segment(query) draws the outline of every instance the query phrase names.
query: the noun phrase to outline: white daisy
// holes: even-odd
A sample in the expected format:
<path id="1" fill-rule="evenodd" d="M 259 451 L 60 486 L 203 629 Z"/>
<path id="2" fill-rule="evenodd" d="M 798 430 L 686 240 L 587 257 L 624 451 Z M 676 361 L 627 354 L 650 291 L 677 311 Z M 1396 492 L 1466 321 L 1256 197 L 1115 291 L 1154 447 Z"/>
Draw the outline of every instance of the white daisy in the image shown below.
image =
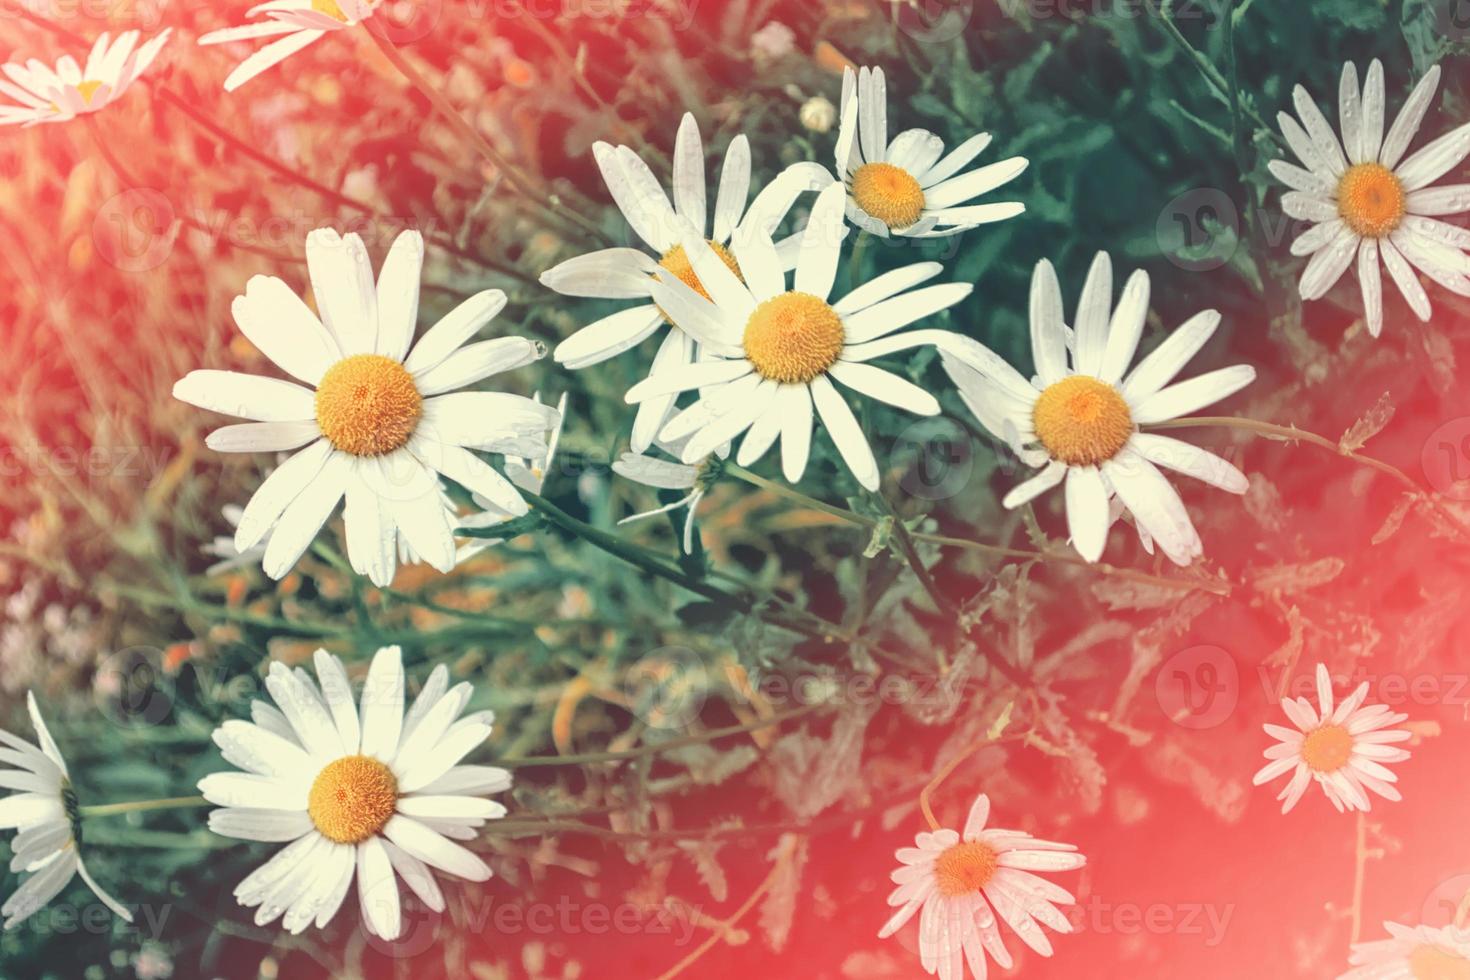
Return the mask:
<path id="1" fill-rule="evenodd" d="M 1301 124 L 1283 111 L 1277 118 L 1288 145 L 1306 169 L 1278 159 L 1269 163 L 1270 172 L 1292 189 L 1282 196 L 1282 209 L 1289 217 L 1316 223 L 1291 244 L 1292 255 L 1311 256 L 1298 285 L 1303 300 L 1321 299 L 1355 260 L 1370 334 L 1377 337 L 1383 324 L 1380 259 L 1407 302 L 1421 321 L 1431 317 L 1430 303 L 1411 265 L 1454 293 L 1470 296 L 1470 258 L 1461 251 L 1470 247 L 1470 231 L 1432 217 L 1470 210 L 1470 184 L 1428 186 L 1470 155 L 1470 124 L 1463 125 L 1404 158 L 1436 91 L 1441 69 L 1434 65 L 1416 85 L 1386 135 L 1383 66 L 1374 59 L 1360 91 L 1354 64 L 1343 65 L 1339 97 L 1341 142 L 1304 88 L 1298 84 L 1292 94 Z"/>
<path id="2" fill-rule="evenodd" d="M 556 407 L 557 418 L 544 443 L 529 442 L 527 448 L 528 456 L 506 455 L 504 466 L 506 475 L 517 487 L 539 495 L 554 460 L 566 418 L 567 393 L 563 393 Z M 478 529 L 490 527 L 507 522 L 515 516 L 499 507 L 489 499 L 475 493 L 472 500 L 482 509 L 478 513 L 456 518 L 456 529 Z M 458 547 L 457 562 L 462 563 L 490 546 L 501 543 L 505 539 L 476 537 Z M 538 392 L 532 397 L 539 405 L 540 397 Z"/>
<path id="3" fill-rule="evenodd" d="M 963 351 L 946 351 L 943 362 L 963 399 L 982 425 L 1041 473 L 1012 489 L 1002 501 L 1007 508 L 1019 507 L 1065 481 L 1067 521 L 1072 544 L 1087 562 L 1101 558 L 1114 515 L 1109 508 L 1114 495 L 1131 513 L 1143 539 L 1155 541 L 1172 561 L 1185 566 L 1202 553 L 1201 541 L 1177 492 L 1157 467 L 1164 466 L 1238 495 L 1249 489 L 1245 475 L 1228 462 L 1207 451 L 1168 436 L 1138 431 L 1140 426 L 1176 418 L 1228 397 L 1255 379 L 1254 368 L 1241 364 L 1171 384 L 1184 365 L 1212 336 L 1221 319 L 1218 311 L 1204 311 L 1186 321 L 1130 372 L 1149 307 L 1149 278 L 1141 269 L 1131 275 L 1115 310 L 1112 306 L 1112 269 L 1108 254 L 1099 251 L 1092 264 L 1075 315 L 1074 341 L 1069 344 L 1059 283 L 1051 263 L 1041 260 L 1033 274 L 1030 302 L 1030 328 L 1036 376 L 1031 382 L 979 343 L 966 339 Z"/>
<path id="4" fill-rule="evenodd" d="M 654 509 L 622 518 L 618 524 L 627 524 L 687 507 L 681 546 L 686 554 L 691 552 L 698 505 L 719 476 L 722 457 L 718 454 L 712 454 L 692 465 L 670 461 L 646 454 L 627 452 L 611 466 L 619 476 L 656 489 L 687 492 L 677 500 Z M 677 443 L 657 442 L 658 448 L 678 459 L 687 438 Z"/>
<path id="5" fill-rule="evenodd" d="M 269 539 L 269 532 L 262 539 L 250 548 L 242 551 L 236 548 L 233 535 L 218 535 L 210 542 L 201 547 L 201 552 L 218 559 L 204 571 L 207 577 L 258 565 L 263 561 Z M 222 515 L 232 528 L 237 528 L 244 510 L 238 504 L 226 504 L 221 510 Z"/>
<path id="6" fill-rule="evenodd" d="M 386 940 L 396 939 L 402 928 L 398 876 L 428 908 L 441 912 L 446 905 L 432 869 L 476 882 L 488 880 L 493 872 L 476 854 L 454 841 L 475 839 L 486 821 L 503 817 L 506 807 L 480 796 L 510 790 L 512 774 L 501 768 L 458 763 L 489 736 L 494 713 L 482 710 L 460 717 L 473 692 L 467 682 L 450 688 L 447 668 L 437 665 L 405 714 L 405 679 L 398 647 L 378 650 L 364 684 L 360 714 L 340 660 L 319 649 L 314 658 L 319 685 L 303 670 L 272 662 L 265 685 L 276 705 L 252 702 L 252 722 L 227 720 L 213 733 L 226 761 L 246 771 L 210 774 L 199 782 L 200 793 L 223 809 L 210 812 L 209 827 L 220 835 L 254 841 L 289 843 L 236 887 L 235 896 L 243 907 L 258 907 L 254 922 L 260 927 L 282 917 L 285 929 L 297 934 L 314 923 L 320 929 L 335 916 L 355 878 L 364 927 Z"/>
<path id="7" fill-rule="evenodd" d="M 960 336 L 940 330 L 895 331 L 962 301 L 973 290 L 970 284 L 946 283 L 905 292 L 943 271 L 939 263 L 921 263 L 896 269 L 856 288 L 837 303 L 828 304 L 840 260 L 845 190 L 835 183 L 819 194 L 803 236 L 791 289 L 769 236 L 758 228 L 732 242 L 744 279 L 733 274 L 691 227 L 682 239 L 709 297 L 696 292 L 672 274 L 662 270 L 653 296 L 679 327 L 699 341 L 705 361 L 659 369 L 627 392 L 633 403 L 701 388 L 701 400 L 672 418 L 659 434 L 666 443 L 684 442 L 680 461 L 693 464 L 746 431 L 736 459 L 742 467 L 755 463 L 779 438 L 787 480 L 799 481 L 808 462 L 814 409 L 857 481 L 871 491 L 879 487 L 879 469 L 865 434 L 833 382 L 919 415 L 938 415 L 938 400 L 917 385 L 868 363 L 875 358 L 925 344 L 943 345 Z"/>
<path id="8" fill-rule="evenodd" d="M 368 254 L 359 236 L 323 229 L 312 232 L 305 243 L 308 269 L 321 319 L 278 277 L 254 276 L 231 310 L 245 337 L 286 372 L 307 385 L 226 371 L 194 371 L 175 385 L 174 396 L 190 404 L 255 421 L 215 430 L 206 444 L 220 452 L 275 452 L 302 448 L 266 478 L 244 509 L 235 537 L 236 550 L 246 552 L 272 531 L 262 563 L 267 575 L 279 579 L 294 565 L 345 495 L 344 526 L 351 567 L 382 587 L 391 583 L 396 567 L 395 546 L 400 535 L 416 554 L 443 572 L 454 568 L 452 515 L 443 502 L 440 474 L 516 516 L 529 508 L 513 484 L 470 450 L 521 453 L 557 424 L 557 412 L 526 397 L 502 392 L 456 391 L 492 375 L 533 362 L 545 354 L 541 344 L 514 336 L 465 344 L 507 304 L 504 292 L 490 289 L 465 300 L 411 346 L 416 323 L 423 241 L 417 232 L 403 232 L 392 245 L 375 286 Z"/>
<path id="9" fill-rule="evenodd" d="M 1020 202 L 966 203 L 1013 180 L 1027 168 L 1028 160 L 1017 156 L 964 173 L 958 173 L 988 146 L 992 138 L 987 132 L 971 137 L 944 157 L 944 140 L 929 131 L 915 128 L 903 131 L 888 141 L 885 75 L 880 67 L 856 72 L 845 69 L 841 102 L 841 122 L 836 149 L 836 171 L 849 192 L 846 215 L 856 226 L 877 235 L 929 238 L 953 235 L 986 223 L 1005 220 L 1025 212 Z"/>
<path id="10" fill-rule="evenodd" d="M 40 747 L 0 729 L 0 764 L 10 768 L 0 768 L 0 788 L 16 791 L 0 800 L 0 829 L 19 831 L 11 844 L 10 871 L 31 875 L 0 908 L 5 930 L 12 930 L 55 898 L 77 874 L 106 907 L 126 922 L 133 922 L 132 914 L 97 884 L 88 872 L 80 854 L 82 830 L 79 804 L 65 763 L 40 714 L 33 694 L 27 693 L 27 706 Z"/>
<path id="11" fill-rule="evenodd" d="M 15 101 L 19 105 L 0 105 L 0 125 L 67 121 L 81 115 L 98 111 L 120 98 L 155 59 L 170 35 L 170 28 L 137 48 L 140 32 L 134 30 L 120 34 L 114 42 L 107 32 L 97 38 L 83 67 L 70 56 L 60 58 L 54 70 L 36 59 L 4 64 L 0 69 L 10 81 L 0 79 L 0 93 Z"/>
<path id="12" fill-rule="evenodd" d="M 260 48 L 242 62 L 227 77 L 224 84 L 225 91 L 233 91 L 260 74 L 313 43 L 326 34 L 353 27 L 370 18 L 378 7 L 378 0 L 270 0 L 250 8 L 248 16 L 264 15 L 264 19 L 247 25 L 213 31 L 199 38 L 199 45 L 209 45 L 271 37 L 279 37 Z"/>
<path id="13" fill-rule="evenodd" d="M 1449 926 L 1438 928 L 1423 926 L 1413 928 L 1387 921 L 1383 925 L 1392 938 L 1353 944 L 1348 962 L 1355 967 L 1340 975 L 1337 980 L 1452 980 L 1470 976 L 1470 931 Z"/>
<path id="14" fill-rule="evenodd" d="M 1279 742 L 1263 752 L 1269 762 L 1253 776 L 1253 783 L 1259 786 L 1291 771 L 1293 775 L 1277 798 L 1283 801 L 1282 813 L 1289 812 L 1300 800 L 1313 779 L 1339 812 L 1371 809 L 1367 789 L 1393 802 L 1403 798 L 1394 785 L 1398 776 L 1384 765 L 1409 759 L 1410 752 L 1392 744 L 1410 739 L 1411 731 L 1390 728 L 1408 719 L 1406 714 L 1394 713 L 1383 704 L 1363 706 L 1368 693 L 1367 681 L 1334 707 L 1331 679 L 1325 664 L 1318 663 L 1315 676 L 1320 712 L 1304 697 L 1282 699 L 1281 707 L 1296 729 L 1266 723 L 1264 730 Z"/>
<path id="15" fill-rule="evenodd" d="M 1080 869 L 1087 861 L 1073 845 L 1042 840 L 1018 830 L 985 829 L 991 807 L 987 795 L 981 794 L 971 807 L 962 835 L 948 828 L 916 835 L 916 847 L 898 849 L 896 856 L 902 865 L 890 875 L 897 888 L 888 896 L 888 904 L 899 908 L 879 931 L 879 939 L 893 935 L 918 912 L 921 963 L 925 971 L 946 980 L 964 980 L 966 963 L 977 980 L 987 977 L 986 953 L 1001 967 L 1009 970 L 1013 961 L 1003 941 L 998 921 L 1004 921 L 1028 946 L 1044 957 L 1054 952 L 1042 925 L 1064 934 L 1073 931 L 1069 920 L 1055 907 L 1076 902 L 1069 892 L 1032 872 L 1056 872 Z"/>
<path id="16" fill-rule="evenodd" d="M 821 190 L 833 178 L 818 164 L 796 164 L 771 183 L 746 208 L 751 186 L 751 158 L 747 137 L 737 134 L 726 151 L 712 217 L 706 203 L 706 160 L 695 117 L 686 113 L 678 131 L 673 159 L 673 204 L 647 165 L 629 147 L 595 143 L 592 151 L 612 197 L 629 225 L 650 251 L 629 247 L 609 248 L 569 259 L 542 274 L 540 283 L 567 296 L 644 301 L 585 326 L 556 347 L 554 359 L 574 370 L 592 366 L 639 345 L 668 321 L 651 296 L 655 273 L 662 267 L 699 292 L 702 288 L 678 235 L 682 220 L 698 229 L 728 268 L 738 273 L 734 257 L 726 246 L 737 232 L 757 227 L 771 234 L 804 190 Z M 674 401 L 672 395 L 644 402 L 635 419 L 631 442 L 635 453 L 647 450 Z M 651 373 L 691 363 L 696 359 L 695 342 L 680 330 L 669 330 L 652 362 Z M 791 238 L 782 267 L 792 268 L 797 240 Z"/>

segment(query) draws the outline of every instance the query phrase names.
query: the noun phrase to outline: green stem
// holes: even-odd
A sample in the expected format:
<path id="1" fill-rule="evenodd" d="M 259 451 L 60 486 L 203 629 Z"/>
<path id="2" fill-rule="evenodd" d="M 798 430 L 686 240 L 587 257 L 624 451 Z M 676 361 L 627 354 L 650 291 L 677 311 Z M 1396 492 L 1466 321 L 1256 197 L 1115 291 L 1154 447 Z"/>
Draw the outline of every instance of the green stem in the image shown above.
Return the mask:
<path id="1" fill-rule="evenodd" d="M 819 710 L 829 710 L 831 706 L 819 703 L 804 706 L 744 724 L 735 725 L 648 744 L 630 750 L 548 756 L 532 756 L 496 760 L 496 765 L 509 768 L 551 767 L 556 766 L 594 764 L 631 760 L 776 726 Z"/>
<path id="2" fill-rule="evenodd" d="M 921 532 L 912 534 L 914 539 L 995 556 L 1069 564 L 1116 577 L 1172 589 L 1204 591 L 1219 595 L 1228 595 L 1231 589 L 1227 584 L 1208 580 L 1193 580 L 1153 575 L 1100 562 L 1090 563 L 1078 555 L 1059 552 L 1044 552 L 1004 547 L 943 535 Z M 736 465 L 727 464 L 724 472 L 807 508 L 814 509 L 850 524 L 870 528 L 877 523 L 875 519 L 817 500 L 784 485 L 760 476 Z"/>
<path id="3" fill-rule="evenodd" d="M 79 811 L 83 817 L 100 817 L 174 809 L 197 808 L 211 805 L 203 796 L 189 796 L 87 806 L 80 806 Z"/>

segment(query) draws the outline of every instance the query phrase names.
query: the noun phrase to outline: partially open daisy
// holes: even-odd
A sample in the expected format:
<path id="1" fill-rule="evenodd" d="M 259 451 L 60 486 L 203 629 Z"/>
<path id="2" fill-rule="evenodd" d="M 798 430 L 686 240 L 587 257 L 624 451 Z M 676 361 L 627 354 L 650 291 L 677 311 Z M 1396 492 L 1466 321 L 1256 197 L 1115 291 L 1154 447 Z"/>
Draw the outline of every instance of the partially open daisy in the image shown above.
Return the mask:
<path id="1" fill-rule="evenodd" d="M 1380 704 L 1364 706 L 1369 686 L 1366 681 L 1334 707 L 1331 678 L 1325 665 L 1318 663 L 1315 674 L 1319 711 L 1304 697 L 1282 699 L 1281 707 L 1296 729 L 1266 723 L 1264 730 L 1279 742 L 1263 752 L 1269 762 L 1254 775 L 1253 783 L 1260 786 L 1288 772 L 1293 774 L 1277 798 L 1283 801 L 1282 813 L 1288 812 L 1299 802 L 1312 780 L 1321 786 L 1324 794 L 1339 812 L 1371 809 L 1367 789 L 1392 802 L 1402 799 L 1394 785 L 1398 777 L 1384 764 L 1405 761 L 1411 753 L 1392 744 L 1410 739 L 1411 731 L 1391 728 L 1409 717 Z"/>
<path id="2" fill-rule="evenodd" d="M 1431 316 L 1430 302 L 1411 265 L 1454 293 L 1470 296 L 1470 258 L 1461 251 L 1470 247 L 1470 231 L 1432 217 L 1470 210 L 1470 184 L 1429 186 L 1470 155 L 1470 124 L 1465 124 L 1405 157 L 1436 91 L 1441 69 L 1434 65 L 1415 87 L 1384 136 L 1385 96 L 1382 64 L 1374 59 L 1360 91 L 1355 65 L 1344 64 L 1339 95 L 1341 142 L 1306 90 L 1299 84 L 1292 93 L 1301 124 L 1283 111 L 1277 118 L 1289 146 L 1306 169 L 1279 159 L 1268 164 L 1272 174 L 1292 189 L 1282 196 L 1282 210 L 1292 218 L 1317 223 L 1292 243 L 1292 254 L 1311 257 L 1298 284 L 1303 300 L 1321 299 L 1355 260 L 1368 329 L 1376 337 L 1383 326 L 1380 260 L 1415 314 L 1423 321 Z"/>
<path id="3" fill-rule="evenodd" d="M 915 846 L 895 852 L 902 866 L 890 874 L 897 887 L 888 897 L 888 904 L 898 909 L 879 931 L 879 939 L 893 935 L 919 912 L 920 961 L 925 971 L 946 980 L 964 980 L 966 963 L 977 980 L 987 977 L 986 955 L 1007 970 L 1014 963 L 1003 941 L 999 921 L 1005 922 L 1025 944 L 1044 957 L 1054 952 L 1042 925 L 1061 933 L 1071 933 L 1071 923 L 1056 906 L 1074 904 L 1073 894 L 1032 872 L 1065 872 L 1083 867 L 1087 861 L 1073 845 L 1042 840 L 1018 830 L 986 829 L 991 807 L 988 797 L 982 793 L 971 807 L 962 834 L 946 828 L 916 835 Z"/>
<path id="4" fill-rule="evenodd" d="M 206 444 L 220 452 L 275 452 L 302 449 L 271 473 L 243 510 L 235 536 L 236 551 L 246 552 L 272 531 L 263 559 L 265 573 L 279 580 L 297 561 L 343 498 L 346 545 L 352 568 L 384 587 L 393 581 L 400 535 L 414 553 L 443 572 L 456 562 L 451 515 L 444 502 L 438 476 L 447 477 L 515 516 L 529 509 L 515 486 L 470 449 L 519 453 L 540 444 L 559 416 L 553 409 L 518 394 L 455 390 L 541 358 L 545 349 L 535 341 L 510 337 L 465 344 L 507 304 L 504 292 L 489 289 L 464 301 L 414 343 L 423 244 L 418 232 L 404 232 L 394 241 L 375 285 L 366 249 L 358 236 L 321 229 L 308 235 L 305 254 L 321 320 L 280 278 L 255 276 L 231 309 L 245 337 L 287 373 L 310 387 L 279 379 L 215 370 L 194 371 L 175 385 L 174 396 L 199 407 L 255 421 L 214 430 Z"/>
<path id="5" fill-rule="evenodd" d="M 39 746 L 0 729 L 0 784 L 0 788 L 16 791 L 0 800 L 0 829 L 19 830 L 11 845 L 10 871 L 27 874 L 31 875 L 0 908 L 6 931 L 16 927 L 56 897 L 77 874 L 108 909 L 128 923 L 133 921 L 132 914 L 93 880 L 81 858 L 82 830 L 79 802 L 66 765 L 40 714 L 34 695 L 27 693 L 27 706 Z"/>
<path id="6" fill-rule="evenodd" d="M 0 105 L 0 125 L 67 121 L 81 115 L 98 111 L 117 100 L 150 67 L 171 33 L 167 29 L 138 48 L 139 31 L 124 32 L 113 41 L 107 32 L 97 38 L 83 67 L 70 56 L 60 58 L 54 70 L 36 59 L 4 64 L 0 69 L 9 80 L 0 79 L 0 93 L 14 101 L 17 105 Z"/>
<path id="7" fill-rule="evenodd" d="M 1437 928 L 1426 926 L 1410 927 L 1387 921 L 1383 925 L 1391 938 L 1353 944 L 1348 961 L 1354 968 L 1342 973 L 1336 980 L 1465 980 L 1470 977 L 1470 930 L 1448 926 Z"/>
<path id="8" fill-rule="evenodd" d="M 888 140 L 885 76 L 881 68 L 845 69 L 836 159 L 837 175 L 848 190 L 847 216 L 855 225 L 877 235 L 927 238 L 953 235 L 986 223 L 1001 221 L 1023 213 L 1021 202 L 966 203 L 1011 181 L 1027 168 L 1027 159 L 1014 157 L 960 174 L 990 143 L 991 135 L 983 133 L 967 139 L 945 157 L 943 139 L 924 129 L 909 129 Z"/>
<path id="9" fill-rule="evenodd" d="M 881 275 L 834 303 L 829 301 L 841 253 L 845 190 L 835 183 L 819 194 L 803 236 L 793 284 L 789 289 L 772 240 L 760 229 L 734 239 L 733 252 L 745 276 L 737 277 L 690 227 L 682 239 L 706 291 L 699 294 L 673 275 L 662 271 L 653 296 L 678 326 L 701 344 L 706 360 L 659 369 L 627 392 L 633 403 L 701 388 L 700 401 L 671 418 L 659 436 L 668 443 L 684 440 L 681 461 L 692 464 L 745 432 L 736 461 L 751 465 L 780 439 L 785 476 L 793 483 L 801 478 L 809 457 L 814 409 L 858 483 L 871 490 L 878 488 L 880 473 L 867 437 L 832 380 L 860 393 L 920 415 L 939 414 L 938 400 L 914 383 L 869 364 L 875 358 L 925 344 L 942 345 L 959 336 L 943 330 L 895 331 L 962 301 L 973 290 L 969 284 L 951 283 L 911 289 L 942 271 L 939 263 L 918 263 Z"/>
<path id="10" fill-rule="evenodd" d="M 639 521 L 687 507 L 681 542 L 685 554 L 693 552 L 693 537 L 699 503 L 719 476 L 724 456 L 717 452 L 691 464 L 670 461 L 648 454 L 627 452 L 612 465 L 613 472 L 627 479 L 660 490 L 686 492 L 678 499 L 653 509 L 628 516 L 618 521 L 620 525 Z M 688 441 L 687 437 L 679 442 L 671 443 L 658 442 L 658 448 L 676 458 L 682 456 L 682 447 Z"/>
<path id="11" fill-rule="evenodd" d="M 747 137 L 737 134 L 726 151 L 712 216 L 706 202 L 706 159 L 695 117 L 686 113 L 678 130 L 674 155 L 673 204 L 647 165 L 629 147 L 596 142 L 592 149 L 611 196 L 631 228 L 650 251 L 627 247 L 609 248 L 569 259 L 542 274 L 540 283 L 566 296 L 644 301 L 591 323 L 556 346 L 554 359 L 574 370 L 592 366 L 639 345 L 669 321 L 652 297 L 652 286 L 661 268 L 699 292 L 704 290 L 678 234 L 682 221 L 695 227 L 731 272 L 740 275 L 735 258 L 726 245 L 737 232 L 757 226 L 769 234 L 775 230 L 803 190 L 819 190 L 831 182 L 831 176 L 817 164 L 796 164 L 760 191 L 747 209 L 751 185 L 751 158 Z M 631 438 L 634 452 L 647 450 L 675 399 L 671 395 L 648 400 L 639 407 Z M 652 373 L 694 362 L 695 341 L 675 328 L 666 334 L 652 362 Z M 795 255 L 794 247 L 786 247 L 783 268 L 791 269 Z"/>
<path id="12" fill-rule="evenodd" d="M 377 651 L 362 690 L 360 713 L 341 661 L 321 650 L 315 653 L 316 682 L 303 670 L 272 662 L 265 686 L 276 705 L 252 702 L 252 722 L 228 720 L 213 733 L 226 761 L 245 771 L 211 774 L 198 783 L 202 795 L 221 808 L 210 813 L 210 829 L 226 837 L 289 844 L 241 882 L 234 892 L 241 905 L 258 908 L 254 923 L 263 926 L 282 917 L 285 929 L 296 934 L 313 924 L 322 928 L 334 917 L 355 879 L 364 927 L 390 941 L 402 931 L 399 876 L 428 908 L 442 912 L 445 901 L 432 870 L 479 882 L 492 877 L 486 862 L 456 841 L 474 839 L 486 821 L 504 816 L 505 806 L 481 797 L 510 789 L 511 773 L 496 767 L 458 764 L 490 735 L 493 712 L 480 711 L 461 716 L 473 692 L 468 682 L 450 688 L 447 668 L 437 665 L 405 714 L 405 676 L 397 646 Z"/>
<path id="13" fill-rule="evenodd" d="M 981 424 L 1040 472 L 1005 495 L 1004 507 L 1019 507 L 1065 481 L 1066 512 L 1072 544 L 1087 562 L 1100 559 L 1113 518 L 1109 502 L 1116 495 L 1143 531 L 1177 564 L 1186 565 L 1203 552 L 1200 539 L 1177 492 L 1157 467 L 1164 466 L 1238 495 L 1249 489 L 1245 476 L 1225 459 L 1172 437 L 1138 431 L 1140 426 L 1176 418 L 1228 397 L 1255 379 L 1254 368 L 1244 365 L 1224 368 L 1180 382 L 1170 383 L 1193 355 L 1209 340 L 1221 320 L 1217 311 L 1203 311 L 1185 322 L 1129 372 L 1141 336 L 1149 304 L 1149 278 L 1141 269 L 1131 275 L 1115 310 L 1112 305 L 1112 267 L 1107 253 L 1097 253 L 1076 309 L 1074 339 L 1069 347 L 1059 283 L 1050 263 L 1042 259 L 1032 275 L 1030 325 L 1036 376 L 1031 382 L 979 343 L 964 338 L 964 348 L 944 351 L 944 366 Z"/>
<path id="14" fill-rule="evenodd" d="M 378 7 L 378 0 L 270 0 L 252 7 L 247 16 L 263 15 L 263 19 L 247 25 L 213 31 L 199 38 L 199 45 L 212 45 L 270 37 L 278 38 L 260 48 L 242 62 L 227 77 L 224 84 L 225 91 L 232 91 L 328 34 L 355 26 L 370 18 Z"/>

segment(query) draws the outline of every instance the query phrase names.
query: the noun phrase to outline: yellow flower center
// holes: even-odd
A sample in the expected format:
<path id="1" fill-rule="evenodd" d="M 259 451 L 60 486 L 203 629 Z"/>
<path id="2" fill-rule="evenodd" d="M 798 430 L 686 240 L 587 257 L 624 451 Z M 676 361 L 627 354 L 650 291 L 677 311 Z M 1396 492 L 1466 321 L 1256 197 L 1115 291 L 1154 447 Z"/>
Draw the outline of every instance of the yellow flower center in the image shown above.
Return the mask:
<path id="1" fill-rule="evenodd" d="M 1406 192 L 1399 178 L 1387 168 L 1377 163 L 1362 163 L 1350 167 L 1340 178 L 1337 192 L 1339 213 L 1349 228 L 1360 236 L 1376 238 L 1386 236 L 1397 228 L 1406 212 Z"/>
<path id="2" fill-rule="evenodd" d="M 378 760 L 362 755 L 342 757 L 326 766 L 317 777 L 309 793 L 308 812 L 317 830 L 328 839 L 341 844 L 357 844 L 377 834 L 395 813 L 398 796 L 398 783 L 390 769 Z"/>
<path id="3" fill-rule="evenodd" d="M 1470 980 L 1470 960 L 1429 945 L 1418 946 L 1410 955 L 1408 960 L 1411 976 L 1417 980 Z"/>
<path id="4" fill-rule="evenodd" d="M 378 354 L 360 354 L 345 358 L 327 370 L 318 386 L 315 398 L 316 418 L 321 431 L 337 449 L 359 456 L 379 456 L 405 446 L 414 431 L 422 413 L 422 398 L 409 372 L 396 360 Z"/>
<path id="5" fill-rule="evenodd" d="M 699 279 L 683 245 L 674 245 L 659 261 L 660 266 L 673 274 L 691 289 L 707 300 L 712 299 Z M 713 241 L 709 241 L 710 247 L 736 277 L 744 281 L 737 263 L 732 253 L 725 246 Z M 670 319 L 666 313 L 664 319 Z"/>
<path id="6" fill-rule="evenodd" d="M 941 895 L 952 898 L 978 891 L 991 881 L 998 867 L 998 853 L 991 847 L 981 842 L 964 842 L 946 849 L 936 861 L 934 867 L 936 886 Z"/>
<path id="7" fill-rule="evenodd" d="M 345 23 L 347 22 L 347 18 L 338 5 L 334 0 L 312 0 L 311 6 L 313 10 L 324 15 Z"/>
<path id="8" fill-rule="evenodd" d="M 1093 466 L 1113 458 L 1125 445 L 1135 429 L 1127 403 L 1113 386 L 1087 375 L 1073 375 L 1048 386 L 1040 395 L 1033 409 L 1033 420 L 1038 439 L 1053 458 L 1072 466 Z"/>
<path id="9" fill-rule="evenodd" d="M 852 176 L 852 193 L 857 204 L 869 215 L 883 222 L 891 229 L 905 228 L 914 224 L 921 218 L 926 198 L 916 178 L 906 170 L 888 163 L 869 163 L 859 168 Z"/>
<path id="10" fill-rule="evenodd" d="M 840 316 L 824 301 L 811 294 L 792 291 L 769 299 L 759 305 L 751 315 L 743 333 L 743 347 L 747 358 L 762 377 L 785 383 L 807 383 L 824 373 L 838 358 L 844 347 L 845 333 Z"/>
<path id="11" fill-rule="evenodd" d="M 1346 765 L 1351 757 L 1354 741 L 1346 728 L 1335 724 L 1325 724 L 1306 735 L 1301 752 L 1302 758 L 1310 768 L 1319 773 L 1329 773 L 1334 772 Z"/>
<path id="12" fill-rule="evenodd" d="M 103 82 L 94 80 L 86 80 L 76 84 L 76 89 L 81 96 L 84 102 L 89 104 L 96 92 L 103 84 Z"/>

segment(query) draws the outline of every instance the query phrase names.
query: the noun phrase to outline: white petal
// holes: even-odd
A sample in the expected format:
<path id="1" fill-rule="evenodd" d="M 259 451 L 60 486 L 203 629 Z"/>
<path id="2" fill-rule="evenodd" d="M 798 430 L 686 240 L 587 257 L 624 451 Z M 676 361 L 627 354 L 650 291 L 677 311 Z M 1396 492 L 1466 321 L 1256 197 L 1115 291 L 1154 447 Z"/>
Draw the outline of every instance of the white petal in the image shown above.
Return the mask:
<path id="1" fill-rule="evenodd" d="M 502 290 L 494 289 L 480 292 L 463 301 L 424 334 L 413 347 L 404 363 L 404 368 L 416 377 L 437 366 L 457 350 L 505 307 L 508 299 Z"/>
<path id="2" fill-rule="evenodd" d="M 377 280 L 378 332 L 376 352 L 401 363 L 408 351 L 416 330 L 424 247 L 422 235 L 418 231 L 406 230 L 398 235 L 390 246 Z"/>
<path id="3" fill-rule="evenodd" d="M 1096 467 L 1070 467 L 1066 475 L 1065 494 L 1069 533 L 1073 546 L 1086 561 L 1095 562 L 1100 558 L 1105 546 L 1110 522 L 1108 510 L 1108 492 Z"/>
<path id="4" fill-rule="evenodd" d="M 328 368 L 343 356 L 335 340 L 301 298 L 283 281 L 275 277 L 256 275 L 247 282 L 245 293 L 234 300 L 231 307 L 233 318 L 247 339 L 278 366 L 296 378 L 315 386 Z"/>
<path id="5" fill-rule="evenodd" d="M 858 483 L 870 491 L 875 491 L 879 488 L 880 475 L 877 463 L 867 439 L 851 410 L 824 375 L 818 376 L 809 385 L 812 401 L 829 435 Z"/>

